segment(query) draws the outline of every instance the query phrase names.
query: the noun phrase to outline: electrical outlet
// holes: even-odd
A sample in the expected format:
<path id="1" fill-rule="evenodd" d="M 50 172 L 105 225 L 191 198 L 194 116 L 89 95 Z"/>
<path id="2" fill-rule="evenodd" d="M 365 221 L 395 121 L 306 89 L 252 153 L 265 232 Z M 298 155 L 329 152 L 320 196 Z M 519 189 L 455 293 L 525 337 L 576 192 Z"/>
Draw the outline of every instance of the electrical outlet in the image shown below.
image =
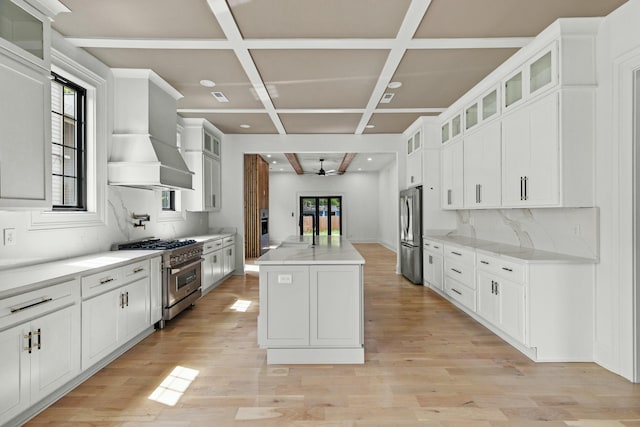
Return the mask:
<path id="1" fill-rule="evenodd" d="M 4 229 L 4 245 L 7 246 L 11 246 L 16 244 L 16 233 L 14 228 L 8 228 Z"/>
<path id="2" fill-rule="evenodd" d="M 573 230 L 573 234 L 576 236 L 580 236 L 581 234 L 581 230 L 580 225 L 574 225 Z"/>

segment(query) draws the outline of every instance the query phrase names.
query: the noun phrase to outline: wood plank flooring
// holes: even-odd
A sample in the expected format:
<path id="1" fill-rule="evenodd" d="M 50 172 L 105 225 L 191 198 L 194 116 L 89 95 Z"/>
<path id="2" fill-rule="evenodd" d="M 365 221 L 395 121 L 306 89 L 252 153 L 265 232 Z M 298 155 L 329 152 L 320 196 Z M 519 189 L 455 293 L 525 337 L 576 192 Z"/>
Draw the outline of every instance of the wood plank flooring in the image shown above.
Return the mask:
<path id="1" fill-rule="evenodd" d="M 31 421 L 28 426 L 146 426 L 165 427 L 218 426 L 561 426 L 640 426 L 640 387 L 592 363 L 563 363 L 535 364 L 429 289 L 414 285 L 394 273 L 396 255 L 378 244 L 358 244 L 357 248 L 365 258 L 365 327 L 366 363 L 362 365 L 266 365 L 265 351 L 257 347 L 258 279 L 255 272 L 231 278 L 200 300 L 193 310 L 188 310 L 81 385 Z M 166 403 L 179 398 L 173 407 L 148 398 L 161 384 Z M 239 300 L 252 302 L 247 311 L 235 311 L 231 307 Z M 191 371 L 170 375 L 177 366 L 198 371 L 194 379 Z"/>

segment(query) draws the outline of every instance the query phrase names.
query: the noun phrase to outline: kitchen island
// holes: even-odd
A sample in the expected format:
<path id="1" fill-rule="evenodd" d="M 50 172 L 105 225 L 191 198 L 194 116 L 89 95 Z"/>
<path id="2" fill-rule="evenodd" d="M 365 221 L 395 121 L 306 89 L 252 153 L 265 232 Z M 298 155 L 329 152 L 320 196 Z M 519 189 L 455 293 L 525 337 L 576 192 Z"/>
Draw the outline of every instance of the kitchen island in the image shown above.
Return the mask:
<path id="1" fill-rule="evenodd" d="M 364 364 L 363 321 L 363 271 L 364 259 L 348 240 L 339 236 L 292 236 L 275 249 L 271 250 L 256 260 L 259 270 L 259 284 L 260 314 L 258 320 L 258 344 L 267 350 L 267 364 Z"/>

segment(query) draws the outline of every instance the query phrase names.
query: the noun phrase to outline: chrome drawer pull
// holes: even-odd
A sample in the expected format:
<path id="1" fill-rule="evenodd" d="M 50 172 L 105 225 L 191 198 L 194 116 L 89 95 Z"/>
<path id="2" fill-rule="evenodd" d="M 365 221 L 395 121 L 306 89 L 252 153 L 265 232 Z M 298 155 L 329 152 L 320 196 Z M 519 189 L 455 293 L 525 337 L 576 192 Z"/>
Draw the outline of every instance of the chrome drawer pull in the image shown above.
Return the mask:
<path id="1" fill-rule="evenodd" d="M 506 271 L 510 272 L 514 271 L 511 269 L 506 267 L 502 267 L 502 269 Z"/>
<path id="2" fill-rule="evenodd" d="M 134 274 L 144 271 L 144 267 L 139 267 L 135 269 L 133 271 Z"/>
<path id="3" fill-rule="evenodd" d="M 108 283 L 114 281 L 114 278 L 110 277 L 108 278 L 101 279 L 99 283 L 100 285 Z"/>
<path id="4" fill-rule="evenodd" d="M 53 298 L 49 298 L 43 297 L 40 300 L 36 301 L 31 301 L 19 306 L 10 307 L 10 312 L 13 313 L 21 311 L 42 304 L 49 302 L 53 300 Z"/>

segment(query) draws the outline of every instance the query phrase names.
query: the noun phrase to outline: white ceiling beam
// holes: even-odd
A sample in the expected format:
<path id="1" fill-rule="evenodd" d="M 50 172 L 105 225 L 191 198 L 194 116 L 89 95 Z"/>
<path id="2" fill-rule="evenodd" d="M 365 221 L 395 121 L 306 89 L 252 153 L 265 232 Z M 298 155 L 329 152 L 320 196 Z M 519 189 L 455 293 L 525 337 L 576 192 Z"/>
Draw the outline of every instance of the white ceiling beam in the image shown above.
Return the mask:
<path id="1" fill-rule="evenodd" d="M 125 38 L 83 38 L 69 37 L 64 39 L 76 47 L 87 48 L 156 49 L 188 49 L 211 50 L 234 50 L 234 44 L 225 39 L 155 39 Z M 393 39 L 250 39 L 238 41 L 245 49 L 266 50 L 277 49 L 281 50 L 302 49 L 306 50 L 321 49 L 344 50 L 390 50 L 398 43 Z M 528 37 L 513 37 L 511 38 L 440 38 L 412 39 L 407 42 L 406 49 L 446 49 L 501 48 L 520 48 L 528 44 L 534 38 Z"/>
<path id="2" fill-rule="evenodd" d="M 388 55 L 386 62 L 370 97 L 369 101 L 358 125 L 354 134 L 362 134 L 377 106 L 380 99 L 385 91 L 404 55 L 408 43 L 413 37 L 431 3 L 431 0 L 412 0 L 396 37 L 396 43 Z"/>
<path id="3" fill-rule="evenodd" d="M 233 109 L 215 108 L 182 108 L 177 110 L 178 113 L 191 114 L 265 114 L 268 112 L 264 109 L 247 109 L 237 108 Z M 291 114 L 361 114 L 367 111 L 363 108 L 324 109 L 320 108 L 310 109 L 288 109 L 284 108 L 280 109 L 275 108 L 276 113 Z M 412 113 L 437 114 L 446 111 L 447 107 L 441 108 L 397 108 L 375 109 L 373 113 L 377 114 Z"/>
<path id="4" fill-rule="evenodd" d="M 250 81 L 259 98 L 266 110 L 279 134 L 286 134 L 286 131 L 277 113 L 262 79 L 248 49 L 242 43 L 243 39 L 238 27 L 225 0 L 206 0 L 209 6 L 216 18 L 228 41 L 232 44 L 234 52 Z"/>

